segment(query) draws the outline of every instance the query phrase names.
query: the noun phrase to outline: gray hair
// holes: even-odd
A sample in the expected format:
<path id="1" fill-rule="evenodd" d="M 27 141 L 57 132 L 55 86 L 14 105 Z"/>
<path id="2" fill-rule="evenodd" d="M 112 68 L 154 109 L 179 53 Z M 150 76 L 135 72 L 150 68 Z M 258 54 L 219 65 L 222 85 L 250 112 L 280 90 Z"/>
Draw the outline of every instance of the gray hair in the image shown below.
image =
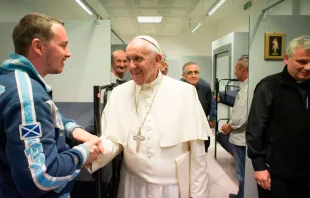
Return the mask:
<path id="1" fill-rule="evenodd" d="M 162 51 L 161 53 L 162 57 L 162 61 L 160 62 L 165 62 L 166 60 L 166 54 Z"/>
<path id="2" fill-rule="evenodd" d="M 247 55 L 243 55 L 237 60 L 241 62 L 242 62 L 243 67 L 246 67 L 244 68 L 248 70 L 249 60 L 249 56 Z"/>
<path id="3" fill-rule="evenodd" d="M 199 68 L 198 64 L 194 62 L 189 62 L 185 63 L 182 69 L 183 73 L 185 73 L 185 70 L 188 65 L 197 65 L 198 69 Z"/>
<path id="4" fill-rule="evenodd" d="M 310 50 L 310 36 L 308 35 L 305 35 L 298 37 L 294 39 L 289 43 L 286 54 L 287 54 L 288 57 L 292 57 L 294 54 L 296 49 L 299 48 L 303 48 L 305 50 Z"/>

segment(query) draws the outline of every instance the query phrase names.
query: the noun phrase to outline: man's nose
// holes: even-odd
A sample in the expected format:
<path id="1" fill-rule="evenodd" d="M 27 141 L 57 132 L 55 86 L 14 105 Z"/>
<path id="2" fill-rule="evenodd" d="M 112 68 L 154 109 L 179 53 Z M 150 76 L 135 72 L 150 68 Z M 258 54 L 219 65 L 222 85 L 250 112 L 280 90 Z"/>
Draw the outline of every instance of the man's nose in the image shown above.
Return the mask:
<path id="1" fill-rule="evenodd" d="M 123 67 L 125 67 L 126 66 L 124 62 L 120 62 L 120 66 Z"/>
<path id="2" fill-rule="evenodd" d="M 71 57 L 71 53 L 69 49 L 70 48 L 67 48 L 66 53 L 66 58 L 67 58 Z"/>
<path id="3" fill-rule="evenodd" d="M 308 62 L 308 64 L 303 68 L 306 70 L 309 72 L 310 72 L 310 62 Z"/>
<path id="4" fill-rule="evenodd" d="M 136 63 L 135 65 L 133 61 L 129 61 L 129 67 L 132 69 L 136 68 Z"/>

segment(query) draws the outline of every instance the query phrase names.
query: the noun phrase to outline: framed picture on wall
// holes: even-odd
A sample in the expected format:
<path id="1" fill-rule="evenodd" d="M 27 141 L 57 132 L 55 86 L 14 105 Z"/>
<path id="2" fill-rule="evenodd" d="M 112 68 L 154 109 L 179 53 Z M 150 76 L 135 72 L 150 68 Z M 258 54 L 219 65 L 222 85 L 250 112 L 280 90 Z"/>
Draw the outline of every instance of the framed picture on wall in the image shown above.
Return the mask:
<path id="1" fill-rule="evenodd" d="M 265 39 L 264 58 L 266 60 L 283 60 L 285 54 L 284 50 L 286 49 L 284 48 L 285 42 L 285 35 L 284 33 L 274 32 L 266 32 L 265 35 Z"/>

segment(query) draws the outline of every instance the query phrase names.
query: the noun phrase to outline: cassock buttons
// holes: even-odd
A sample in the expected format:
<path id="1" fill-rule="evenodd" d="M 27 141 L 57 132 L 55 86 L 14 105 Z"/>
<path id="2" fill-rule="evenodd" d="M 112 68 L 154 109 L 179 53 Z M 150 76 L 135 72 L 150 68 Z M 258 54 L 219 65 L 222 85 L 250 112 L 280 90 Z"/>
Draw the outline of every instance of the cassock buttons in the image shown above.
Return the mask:
<path id="1" fill-rule="evenodd" d="M 149 152 L 148 156 L 151 157 L 152 156 Z"/>

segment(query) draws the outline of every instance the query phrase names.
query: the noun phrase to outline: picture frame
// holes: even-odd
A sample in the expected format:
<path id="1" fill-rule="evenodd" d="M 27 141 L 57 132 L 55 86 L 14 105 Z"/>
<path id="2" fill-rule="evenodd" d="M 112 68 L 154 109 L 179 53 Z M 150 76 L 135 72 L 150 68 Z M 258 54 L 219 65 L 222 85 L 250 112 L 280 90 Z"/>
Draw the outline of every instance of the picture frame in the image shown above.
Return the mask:
<path id="1" fill-rule="evenodd" d="M 267 60 L 282 60 L 284 59 L 285 51 L 284 44 L 285 46 L 285 35 L 284 33 L 276 32 L 266 32 L 265 35 L 265 40 L 264 55 L 264 59 Z"/>

